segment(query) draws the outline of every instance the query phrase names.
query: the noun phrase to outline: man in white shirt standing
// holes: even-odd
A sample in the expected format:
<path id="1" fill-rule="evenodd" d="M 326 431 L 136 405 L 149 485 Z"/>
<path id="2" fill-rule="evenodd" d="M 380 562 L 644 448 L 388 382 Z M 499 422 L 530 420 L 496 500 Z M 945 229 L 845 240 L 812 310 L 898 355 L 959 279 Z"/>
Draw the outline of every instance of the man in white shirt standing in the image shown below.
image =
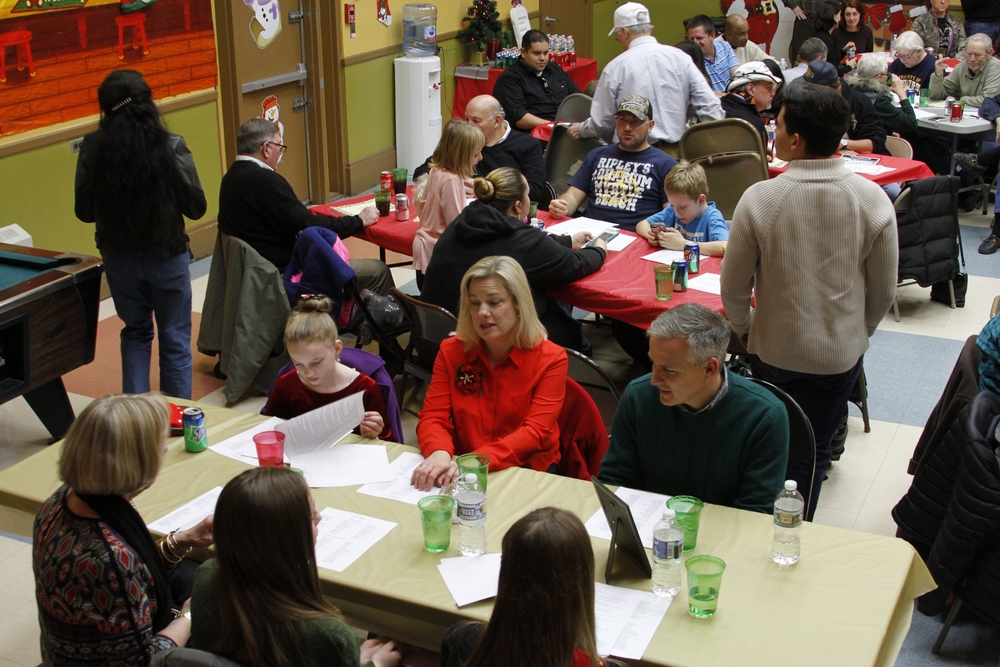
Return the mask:
<path id="1" fill-rule="evenodd" d="M 650 143 L 670 154 L 677 156 L 677 145 L 687 125 L 687 109 L 690 101 L 700 121 L 723 119 L 724 115 L 718 98 L 687 54 L 671 46 L 659 44 L 651 34 L 653 28 L 647 8 L 639 3 L 629 2 L 615 10 L 614 27 L 608 36 L 614 36 L 625 51 L 604 68 L 594 95 L 589 118 L 568 128 L 568 133 L 575 138 L 592 137 L 613 141 L 615 130 L 615 115 L 620 100 L 628 95 L 637 94 L 647 98 L 652 104 L 655 123 L 649 138 Z"/>

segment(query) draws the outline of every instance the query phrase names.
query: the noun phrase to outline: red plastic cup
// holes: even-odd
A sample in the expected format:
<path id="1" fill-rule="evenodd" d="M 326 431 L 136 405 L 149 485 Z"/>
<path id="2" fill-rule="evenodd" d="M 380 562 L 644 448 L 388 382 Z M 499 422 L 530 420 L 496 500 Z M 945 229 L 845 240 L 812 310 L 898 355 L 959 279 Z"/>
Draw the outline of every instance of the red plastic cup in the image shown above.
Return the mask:
<path id="1" fill-rule="evenodd" d="M 284 459 L 284 448 L 285 434 L 278 431 L 264 431 L 253 436 L 253 440 L 256 447 L 260 467 L 282 467 Z"/>

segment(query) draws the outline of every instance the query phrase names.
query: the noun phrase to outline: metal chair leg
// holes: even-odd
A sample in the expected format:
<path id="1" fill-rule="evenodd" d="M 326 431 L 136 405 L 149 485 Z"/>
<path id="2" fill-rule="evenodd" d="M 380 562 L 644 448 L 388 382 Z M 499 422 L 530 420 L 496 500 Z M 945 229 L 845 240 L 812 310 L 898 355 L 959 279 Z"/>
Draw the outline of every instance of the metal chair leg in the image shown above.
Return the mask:
<path id="1" fill-rule="evenodd" d="M 946 619 L 943 627 L 936 641 L 931 650 L 934 655 L 940 654 L 943 643 L 958 613 L 962 606 L 962 601 L 956 598 L 956 599 Z"/>
<path id="2" fill-rule="evenodd" d="M 899 308 L 898 303 L 898 294 L 894 299 L 893 306 L 894 313 L 894 317 L 896 322 L 900 322 L 901 320 Z"/>

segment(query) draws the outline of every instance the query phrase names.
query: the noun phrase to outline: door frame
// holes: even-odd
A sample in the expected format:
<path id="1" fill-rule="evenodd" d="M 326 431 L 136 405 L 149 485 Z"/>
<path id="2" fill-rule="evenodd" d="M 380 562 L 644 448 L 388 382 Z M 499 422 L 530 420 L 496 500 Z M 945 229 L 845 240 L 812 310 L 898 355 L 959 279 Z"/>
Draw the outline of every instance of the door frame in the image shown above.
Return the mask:
<path id="1" fill-rule="evenodd" d="M 587 58 L 592 58 L 594 37 L 593 30 L 594 13 L 593 8 L 593 2 L 590 0 L 582 0 L 585 6 L 584 9 L 580 15 L 584 23 L 584 29 L 581 35 L 574 35 L 575 41 L 575 50 L 580 57 Z M 548 34 L 547 27 L 545 23 L 545 17 L 552 14 L 548 8 L 551 0 L 539 0 L 538 18 L 539 30 Z M 562 34 L 558 30 L 556 34 Z"/>

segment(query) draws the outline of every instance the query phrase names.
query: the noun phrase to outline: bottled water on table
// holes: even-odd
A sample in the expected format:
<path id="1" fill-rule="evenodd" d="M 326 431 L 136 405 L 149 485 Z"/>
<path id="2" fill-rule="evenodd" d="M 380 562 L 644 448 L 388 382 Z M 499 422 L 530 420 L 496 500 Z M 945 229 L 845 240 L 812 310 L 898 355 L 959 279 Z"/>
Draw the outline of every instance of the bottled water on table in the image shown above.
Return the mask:
<path id="1" fill-rule="evenodd" d="M 466 556 L 477 556 L 485 553 L 487 545 L 487 539 L 485 527 L 486 519 L 485 507 L 486 496 L 474 473 L 468 473 L 462 479 L 456 497 L 458 508 L 459 530 L 459 551 Z"/>
<path id="2" fill-rule="evenodd" d="M 784 489 L 777 497 L 774 504 L 774 535 L 771 548 L 771 558 L 780 565 L 790 565 L 796 563 L 800 556 L 800 536 L 804 510 L 804 499 L 797 489 L 797 483 L 793 480 L 787 480 Z"/>
<path id="3" fill-rule="evenodd" d="M 767 144 L 766 149 L 773 152 L 774 148 L 776 132 L 776 124 L 774 120 L 770 120 L 766 126 Z"/>
<path id="4" fill-rule="evenodd" d="M 661 521 L 654 527 L 653 540 L 652 590 L 656 595 L 673 597 L 677 595 L 681 588 L 681 576 L 684 532 L 675 519 L 675 509 L 664 508 Z"/>
<path id="5" fill-rule="evenodd" d="M 784 70 L 788 69 L 788 64 L 785 58 L 782 57 L 780 60 L 779 65 L 780 70 L 784 71 Z"/>

